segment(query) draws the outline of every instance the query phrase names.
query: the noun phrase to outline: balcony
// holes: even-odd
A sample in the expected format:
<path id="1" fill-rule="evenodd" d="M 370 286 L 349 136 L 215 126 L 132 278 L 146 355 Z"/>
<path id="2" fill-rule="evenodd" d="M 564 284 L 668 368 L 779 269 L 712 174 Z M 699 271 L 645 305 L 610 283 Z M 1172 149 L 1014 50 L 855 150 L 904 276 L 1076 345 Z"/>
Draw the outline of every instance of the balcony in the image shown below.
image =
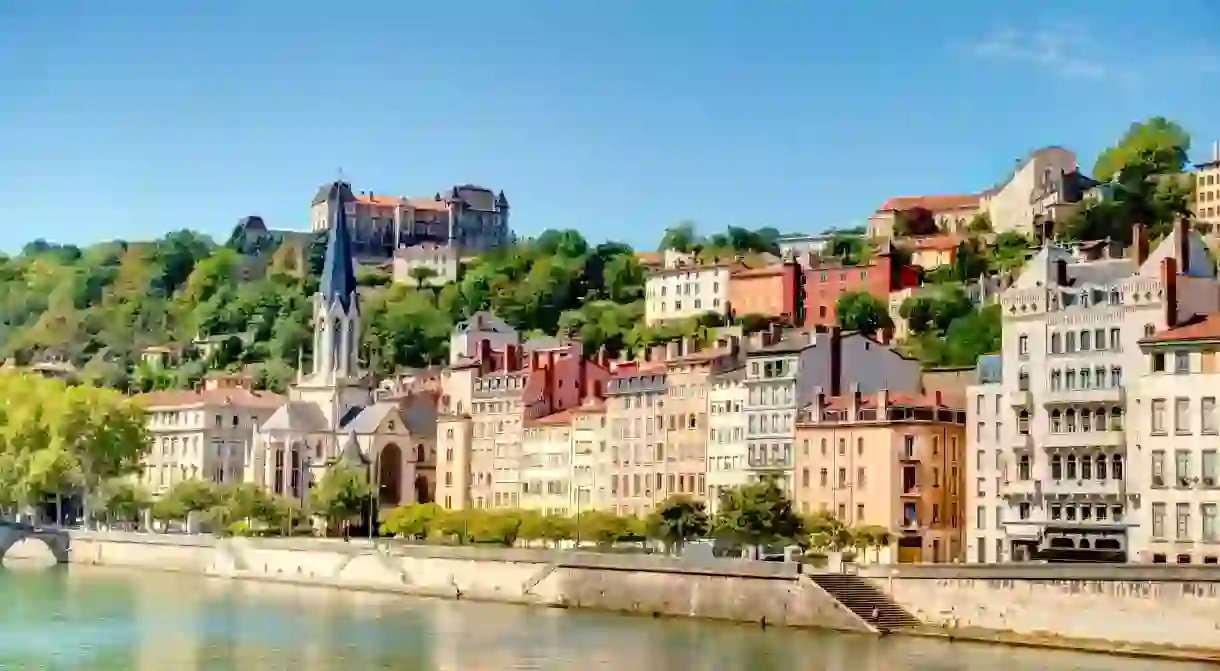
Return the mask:
<path id="1" fill-rule="evenodd" d="M 907 488 L 905 488 L 901 494 L 901 497 L 906 498 L 916 499 L 921 497 L 922 493 L 920 487 L 917 485 Z"/>
<path id="2" fill-rule="evenodd" d="M 1027 390 L 1018 390 L 1010 394 L 1010 403 L 1012 407 L 1030 407 L 1032 404 L 1032 398 L 1031 393 Z"/>
<path id="3" fill-rule="evenodd" d="M 1025 480 L 1012 480 L 1003 482 L 1001 488 L 1001 496 L 1006 499 L 1027 500 L 1034 500 L 1040 498 L 1043 494 L 1043 489 L 1041 481 L 1030 479 Z"/>
<path id="4" fill-rule="evenodd" d="M 757 457 L 752 455 L 747 458 L 747 467 L 753 470 L 790 470 L 794 467 L 792 458 L 783 456 L 777 457 Z"/>
<path id="5" fill-rule="evenodd" d="M 904 448 L 899 454 L 899 461 L 905 463 L 919 463 L 920 460 L 917 452 L 913 449 Z"/>
<path id="6" fill-rule="evenodd" d="M 1063 449 L 1079 447 L 1121 447 L 1125 445 L 1125 434 L 1121 431 L 1085 431 L 1081 432 L 1061 433 L 1050 433 L 1043 438 L 1042 446 L 1047 449 Z"/>
<path id="7" fill-rule="evenodd" d="M 1034 444 L 1032 435 L 1028 433 L 1025 434 L 1017 433 L 1010 436 L 1010 447 L 1014 450 L 1020 451 L 1025 450 L 1025 451 L 1032 450 Z"/>
<path id="8" fill-rule="evenodd" d="M 1102 480 L 1092 479 L 1086 480 L 1065 478 L 1057 480 L 1048 480 L 1043 489 L 1044 493 L 1048 499 L 1076 500 L 1083 498 L 1123 498 L 1126 492 L 1125 480 L 1106 479 Z"/>
<path id="9" fill-rule="evenodd" d="M 1105 388 L 1061 390 L 1046 391 L 1042 396 L 1043 406 L 1089 404 L 1118 404 L 1123 402 L 1124 396 L 1124 387 L 1107 387 Z"/>

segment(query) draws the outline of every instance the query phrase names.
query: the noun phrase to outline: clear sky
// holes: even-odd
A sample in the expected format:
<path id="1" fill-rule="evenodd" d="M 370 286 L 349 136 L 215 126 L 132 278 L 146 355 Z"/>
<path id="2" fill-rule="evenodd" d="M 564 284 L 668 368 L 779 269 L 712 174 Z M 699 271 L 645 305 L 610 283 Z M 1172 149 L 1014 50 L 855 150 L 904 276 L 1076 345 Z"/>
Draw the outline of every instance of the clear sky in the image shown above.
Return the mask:
<path id="1" fill-rule="evenodd" d="M 996 183 L 1028 150 L 1054 143 L 1075 149 L 1085 167 L 1134 120 L 1158 114 L 1178 120 L 1195 135 L 1194 159 L 1203 159 L 1220 133 L 1220 2 L 1179 0 L 1167 8 L 1139 1 L 861 0 L 843 3 L 788 0 L 464 0 L 460 2 L 263 0 L 168 2 L 164 0 L 10 0 L 0 3 L 0 248 L 11 251 L 35 237 L 82 244 L 112 238 L 140 239 L 187 227 L 224 237 L 241 215 L 260 214 L 274 227 L 304 228 L 309 200 L 319 185 L 341 173 L 359 190 L 424 197 L 459 182 L 504 189 L 513 207 L 512 225 L 526 235 L 551 227 L 574 227 L 596 241 L 609 238 L 652 247 L 664 226 L 689 218 L 708 231 L 732 224 L 810 232 L 862 220 L 888 196 L 974 191 Z"/>

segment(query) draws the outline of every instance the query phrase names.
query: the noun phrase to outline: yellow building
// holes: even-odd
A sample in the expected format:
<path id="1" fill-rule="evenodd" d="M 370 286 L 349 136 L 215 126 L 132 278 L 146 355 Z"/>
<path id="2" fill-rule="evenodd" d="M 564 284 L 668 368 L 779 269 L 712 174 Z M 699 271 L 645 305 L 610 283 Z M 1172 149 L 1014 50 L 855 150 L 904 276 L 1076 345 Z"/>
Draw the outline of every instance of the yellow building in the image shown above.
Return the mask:
<path id="1" fill-rule="evenodd" d="M 947 406 L 939 393 L 927 397 L 881 391 L 874 396 L 848 395 L 829 398 L 821 394 L 802 413 L 796 427 L 797 451 L 795 462 L 794 502 L 801 513 L 828 512 L 849 526 L 876 525 L 890 530 L 895 536 L 898 562 L 947 562 L 959 559 L 962 549 L 962 506 L 964 471 L 961 461 L 965 443 L 965 411 Z"/>

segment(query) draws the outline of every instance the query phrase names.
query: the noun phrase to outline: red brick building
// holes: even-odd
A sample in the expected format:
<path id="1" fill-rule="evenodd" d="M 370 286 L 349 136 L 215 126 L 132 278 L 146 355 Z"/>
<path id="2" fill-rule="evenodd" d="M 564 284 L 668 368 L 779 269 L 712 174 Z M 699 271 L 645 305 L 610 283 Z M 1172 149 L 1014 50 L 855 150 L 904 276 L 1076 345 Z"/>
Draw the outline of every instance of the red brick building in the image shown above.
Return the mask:
<path id="1" fill-rule="evenodd" d="M 729 316 L 753 314 L 775 317 L 787 317 L 796 327 L 804 324 L 805 310 L 803 294 L 803 284 L 805 280 L 800 265 L 795 262 L 785 262 L 761 268 L 744 268 L 736 270 L 730 275 L 729 290 Z"/>
<path id="2" fill-rule="evenodd" d="M 840 297 L 846 293 L 865 292 L 879 299 L 883 305 L 888 305 L 888 299 L 891 292 L 914 286 L 919 282 L 915 267 L 894 262 L 891 245 L 887 242 L 880 252 L 875 255 L 869 264 L 855 266 L 825 265 L 804 270 L 804 326 L 831 326 L 836 324 L 835 306 Z"/>

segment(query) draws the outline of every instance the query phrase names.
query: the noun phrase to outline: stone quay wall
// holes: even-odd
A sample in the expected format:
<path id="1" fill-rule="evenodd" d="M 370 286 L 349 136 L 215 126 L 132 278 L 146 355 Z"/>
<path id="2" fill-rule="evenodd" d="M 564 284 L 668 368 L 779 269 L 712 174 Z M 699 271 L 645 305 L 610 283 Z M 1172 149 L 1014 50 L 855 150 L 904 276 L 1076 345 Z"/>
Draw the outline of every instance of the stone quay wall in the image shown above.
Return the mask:
<path id="1" fill-rule="evenodd" d="M 929 631 L 958 638 L 1095 650 L 1107 652 L 1220 661 L 1220 567 L 1193 566 L 1021 564 L 1017 565 L 903 565 L 860 567 L 859 575 L 868 578 L 894 601 L 926 624 Z"/>
<path id="2" fill-rule="evenodd" d="M 698 561 L 642 555 L 540 550 L 435 546 L 314 539 L 220 539 L 204 536 L 73 532 L 71 563 L 184 572 L 216 577 L 391 592 L 420 596 L 504 602 L 564 608 L 578 608 L 661 616 L 682 616 L 781 626 L 812 627 L 869 633 L 875 630 L 790 564 L 721 559 Z"/>

